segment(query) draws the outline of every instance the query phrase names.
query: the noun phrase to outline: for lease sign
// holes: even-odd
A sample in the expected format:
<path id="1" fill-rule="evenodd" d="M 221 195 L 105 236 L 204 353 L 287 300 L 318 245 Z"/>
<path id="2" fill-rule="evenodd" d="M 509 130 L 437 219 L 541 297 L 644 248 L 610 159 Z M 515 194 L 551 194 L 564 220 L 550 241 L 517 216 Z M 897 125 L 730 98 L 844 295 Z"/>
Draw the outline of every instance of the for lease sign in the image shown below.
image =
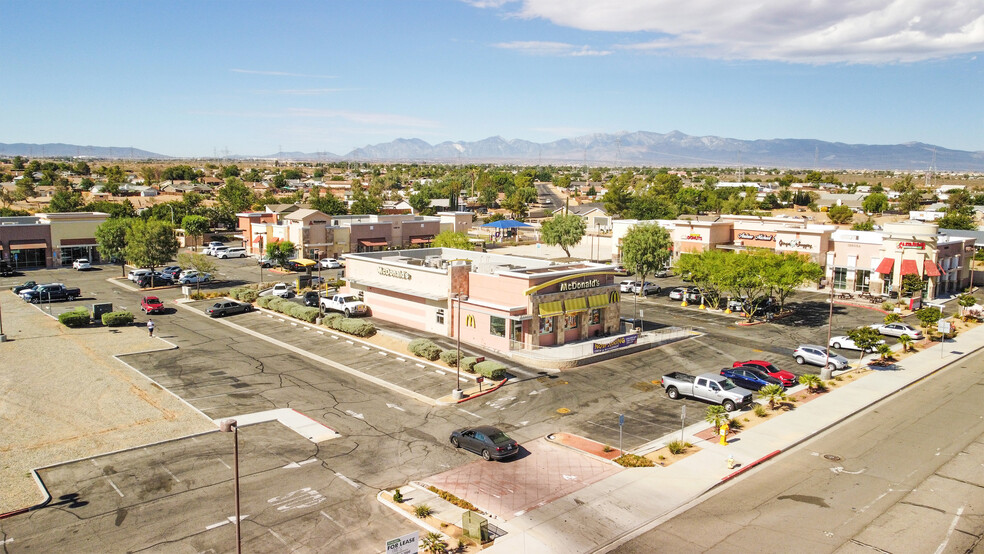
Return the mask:
<path id="1" fill-rule="evenodd" d="M 386 554 L 418 554 L 419 550 L 418 543 L 419 532 L 415 531 L 411 533 L 391 540 L 386 541 Z"/>

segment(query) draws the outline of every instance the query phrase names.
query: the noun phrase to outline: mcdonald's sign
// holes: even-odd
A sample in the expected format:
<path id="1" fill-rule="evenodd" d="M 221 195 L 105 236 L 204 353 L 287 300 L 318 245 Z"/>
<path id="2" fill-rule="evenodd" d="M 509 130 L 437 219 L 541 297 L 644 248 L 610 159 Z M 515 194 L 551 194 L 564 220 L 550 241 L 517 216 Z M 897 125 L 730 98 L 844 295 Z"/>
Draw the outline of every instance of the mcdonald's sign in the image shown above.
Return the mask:
<path id="1" fill-rule="evenodd" d="M 615 304 L 617 304 L 620 300 L 620 292 L 616 290 L 617 291 L 612 291 L 610 294 L 610 303 Z"/>
<path id="2" fill-rule="evenodd" d="M 468 314 L 465 319 L 465 326 L 474 328 L 476 327 L 476 323 L 474 315 L 470 314 Z"/>

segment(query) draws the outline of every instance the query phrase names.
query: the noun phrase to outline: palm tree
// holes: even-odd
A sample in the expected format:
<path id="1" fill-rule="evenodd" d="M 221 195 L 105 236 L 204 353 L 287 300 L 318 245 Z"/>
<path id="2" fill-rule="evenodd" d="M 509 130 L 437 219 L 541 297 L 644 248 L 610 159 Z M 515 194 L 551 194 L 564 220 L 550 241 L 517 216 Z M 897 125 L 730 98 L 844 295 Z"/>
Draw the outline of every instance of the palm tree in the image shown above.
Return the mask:
<path id="1" fill-rule="evenodd" d="M 708 407 L 705 416 L 705 421 L 711 424 L 715 427 L 715 431 L 717 432 L 722 424 L 728 421 L 728 412 L 722 405 L 713 405 Z"/>
<path id="2" fill-rule="evenodd" d="M 433 532 L 430 532 L 421 539 L 420 543 L 424 551 L 433 554 L 442 554 L 447 552 L 447 544 L 445 543 L 441 534 Z"/>
<path id="3" fill-rule="evenodd" d="M 768 402 L 771 410 L 775 411 L 781 403 L 787 399 L 783 386 L 778 384 L 771 384 L 763 387 L 758 391 L 759 398 L 766 399 Z"/>
<path id="4" fill-rule="evenodd" d="M 799 383 L 808 387 L 809 392 L 816 392 L 823 389 L 824 385 L 822 379 L 816 374 L 805 374 L 799 377 Z"/>
<path id="5" fill-rule="evenodd" d="M 909 350 L 910 346 L 913 341 L 912 337 L 908 335 L 901 335 L 898 339 L 899 344 L 901 344 L 903 348 L 903 352 L 907 352 Z"/>

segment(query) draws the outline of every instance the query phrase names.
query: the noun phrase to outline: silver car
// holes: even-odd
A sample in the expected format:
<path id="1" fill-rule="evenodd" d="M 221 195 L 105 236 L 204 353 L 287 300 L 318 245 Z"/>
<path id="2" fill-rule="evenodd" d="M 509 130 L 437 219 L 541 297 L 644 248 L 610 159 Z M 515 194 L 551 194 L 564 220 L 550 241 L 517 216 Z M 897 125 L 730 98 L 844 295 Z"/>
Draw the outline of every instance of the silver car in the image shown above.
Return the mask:
<path id="1" fill-rule="evenodd" d="M 832 353 L 828 353 L 827 349 L 822 346 L 814 345 L 801 345 L 794 351 L 793 355 L 796 362 L 801 365 L 804 363 L 823 367 L 826 363 L 830 369 L 841 370 L 846 369 L 849 363 L 847 359 L 840 355 Z"/>

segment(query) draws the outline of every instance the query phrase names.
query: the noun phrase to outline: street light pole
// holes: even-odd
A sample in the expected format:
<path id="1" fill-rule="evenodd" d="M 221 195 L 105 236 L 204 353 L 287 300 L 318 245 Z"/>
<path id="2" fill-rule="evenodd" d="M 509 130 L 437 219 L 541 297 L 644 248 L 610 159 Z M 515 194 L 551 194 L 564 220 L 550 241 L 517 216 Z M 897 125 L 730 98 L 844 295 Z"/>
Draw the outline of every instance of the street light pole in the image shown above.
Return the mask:
<path id="1" fill-rule="evenodd" d="M 241 525 L 239 487 L 239 466 L 238 443 L 238 425 L 235 419 L 228 419 L 220 422 L 220 430 L 223 432 L 232 432 L 234 437 L 234 470 L 235 492 L 235 506 L 236 550 L 237 554 L 241 554 Z"/>
<path id="2" fill-rule="evenodd" d="M 831 379 L 832 375 L 832 371 L 829 366 L 830 351 L 829 353 L 832 330 L 832 320 L 834 301 L 834 291 L 833 280 L 831 280 L 829 284 L 830 288 L 829 311 L 828 324 L 828 335 L 826 345 L 824 350 L 826 354 L 825 359 L 824 366 L 821 370 L 821 378 L 825 380 Z"/>
<path id="3" fill-rule="evenodd" d="M 461 325 L 461 303 L 463 299 L 467 300 L 467 295 L 462 295 L 460 292 L 455 294 L 457 305 L 456 325 L 457 329 L 455 333 L 456 341 L 456 385 L 453 394 L 459 398 L 461 397 L 460 377 L 461 345 L 460 331 Z"/>

